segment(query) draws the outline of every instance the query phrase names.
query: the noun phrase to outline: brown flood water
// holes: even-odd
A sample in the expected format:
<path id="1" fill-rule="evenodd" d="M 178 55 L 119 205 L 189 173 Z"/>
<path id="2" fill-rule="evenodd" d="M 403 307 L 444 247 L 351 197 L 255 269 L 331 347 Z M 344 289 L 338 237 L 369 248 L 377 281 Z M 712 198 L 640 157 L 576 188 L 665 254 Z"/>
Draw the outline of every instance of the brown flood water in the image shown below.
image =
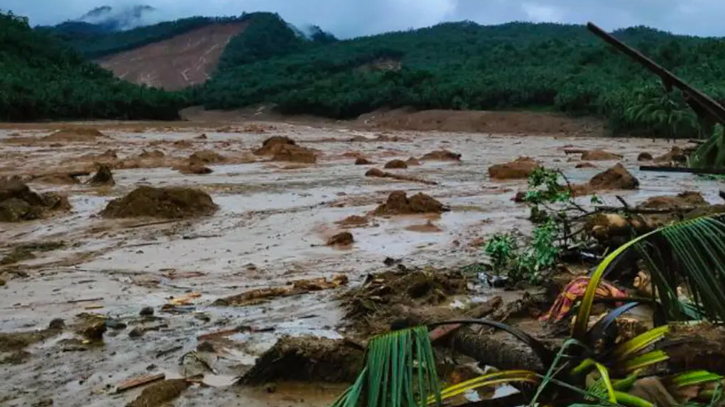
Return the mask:
<path id="1" fill-rule="evenodd" d="M 414 132 L 386 132 L 408 141 L 346 141 L 357 135 L 373 139 L 377 133 L 339 128 L 318 128 L 275 123 L 263 133 L 218 132 L 204 128 L 153 129 L 131 132 L 115 129 L 103 131 L 110 137 L 97 142 L 47 143 L 37 141 L 48 131 L 0 130 L 0 175 L 60 172 L 89 164 L 83 155 L 96 155 L 113 148 L 119 157 L 133 157 L 145 150 L 161 150 L 167 157 L 149 168 L 114 170 L 116 187 L 97 189 L 81 184 L 60 186 L 29 182 L 36 191 L 59 191 L 68 194 L 73 212 L 50 219 L 14 224 L 0 224 L 0 256 L 13 244 L 60 240 L 70 243 L 63 249 L 46 252 L 0 272 L 7 284 L 0 288 L 0 333 L 45 328 L 52 318 L 63 318 L 69 325 L 77 313 L 92 312 L 126 320 L 129 328 L 105 333 L 105 346 L 81 351 L 65 348 L 61 340 L 71 336 L 71 331 L 27 348 L 31 358 L 21 365 L 0 364 L 0 405 L 21 406 L 52 398 L 56 406 L 124 406 L 141 392 L 140 388 L 117 395 L 110 393 L 120 381 L 151 372 L 166 372 L 168 377 L 180 376 L 179 357 L 196 348 L 198 335 L 244 325 L 275 331 L 236 334 L 223 341 L 211 365 L 218 373 L 205 379 L 211 387 L 193 386 L 174 402 L 174 406 L 326 406 L 341 388 L 318 385 L 278 387 L 275 393 L 226 386 L 282 335 L 312 334 L 338 338 L 341 312 L 333 299 L 340 289 L 276 299 L 262 304 L 237 308 L 212 306 L 214 300 L 251 289 L 280 285 L 290 280 L 345 274 L 356 285 L 368 274 L 382 269 L 385 257 L 398 258 L 413 266 L 454 267 L 480 260 L 480 249 L 470 243 L 502 230 L 530 230 L 527 208 L 510 200 L 517 190 L 525 188 L 526 181 L 493 182 L 488 178 L 487 167 L 527 155 L 550 167 L 563 169 L 572 182 L 583 182 L 616 162 L 597 162 L 597 169 L 574 169 L 579 160 L 563 154 L 563 146 L 589 149 L 600 148 L 625 156 L 622 162 L 640 181 L 639 191 L 618 192 L 633 204 L 652 196 L 697 189 L 711 202 L 717 202 L 719 182 L 700 180 L 689 174 L 639 173 L 636 156 L 645 150 L 656 156 L 669 151 L 672 143 L 652 140 Z M 140 185 L 196 187 L 209 192 L 220 209 L 215 215 L 197 220 L 145 225 L 149 220 L 108 221 L 97 216 L 109 200 L 124 195 Z M 344 250 L 323 246 L 328 237 L 344 229 L 335 223 L 351 215 L 366 215 L 395 190 L 428 193 L 453 209 L 439 216 L 375 217 L 367 225 L 351 228 L 356 243 Z M 388 160 L 414 158 L 440 148 L 462 153 L 462 162 L 421 161 L 423 165 L 388 171 L 434 181 L 435 185 L 363 176 L 371 166 L 356 166 L 350 152 L 360 152 L 380 169 Z M 248 153 L 272 135 L 285 135 L 321 152 L 316 166 L 251 160 Z M 205 148 L 236 159 L 237 164 L 209 165 L 215 172 L 207 175 L 182 175 L 168 164 Z M 134 320 L 143 306 L 154 307 L 160 327 L 139 338 L 128 337 Z M 201 293 L 184 313 L 163 313 L 160 308 L 172 298 L 191 292 Z M 599 194 L 607 204 L 618 205 L 613 194 Z M 17 137 L 31 137 L 20 142 L 7 142 Z M 173 145 L 178 140 L 188 140 L 191 144 Z M 204 131 L 206 139 L 194 138 Z"/>

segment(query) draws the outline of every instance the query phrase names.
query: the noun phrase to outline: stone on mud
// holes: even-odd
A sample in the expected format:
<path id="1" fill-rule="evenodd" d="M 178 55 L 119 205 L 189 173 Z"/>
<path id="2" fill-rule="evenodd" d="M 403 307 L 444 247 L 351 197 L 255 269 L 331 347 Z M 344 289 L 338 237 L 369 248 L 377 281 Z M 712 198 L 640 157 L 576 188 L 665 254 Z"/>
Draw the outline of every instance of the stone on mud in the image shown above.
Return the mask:
<path id="1" fill-rule="evenodd" d="M 95 175 L 87 182 L 89 185 L 100 186 L 104 185 L 111 186 L 115 185 L 115 181 L 109 165 L 101 164 L 98 169 Z"/>
<path id="2" fill-rule="evenodd" d="M 407 161 L 406 159 L 406 164 L 409 166 L 417 166 L 421 165 L 420 161 L 414 157 L 410 157 Z"/>
<path id="3" fill-rule="evenodd" d="M 173 400 L 191 385 L 186 379 L 170 379 L 154 383 L 145 388 L 137 398 L 125 406 L 128 407 L 160 407 Z"/>
<path id="4" fill-rule="evenodd" d="M 175 167 L 176 170 L 183 174 L 192 175 L 190 174 L 203 175 L 209 174 L 213 172 L 213 170 L 209 168 L 198 162 L 191 161 L 186 165 Z"/>
<path id="5" fill-rule="evenodd" d="M 589 186 L 597 190 L 628 190 L 637 189 L 639 186 L 639 181 L 630 173 L 626 169 L 621 163 L 619 163 L 605 171 L 594 176 L 589 182 Z"/>
<path id="6" fill-rule="evenodd" d="M 502 180 L 511 179 L 527 179 L 529 176 L 539 165 L 536 161 L 528 157 L 520 157 L 510 163 L 499 164 L 491 166 L 488 170 L 490 178 Z"/>
<path id="7" fill-rule="evenodd" d="M 146 159 L 150 158 L 151 159 L 161 158 L 165 157 L 165 153 L 159 150 L 155 150 L 149 151 L 143 150 L 141 154 L 140 153 L 139 158 Z"/>
<path id="8" fill-rule="evenodd" d="M 50 212 L 70 211 L 70 205 L 66 197 L 53 193 L 38 194 L 34 192 L 24 183 L 18 179 L 10 178 L 0 178 L 0 222 L 14 222 L 39 219 Z"/>
<path id="9" fill-rule="evenodd" d="M 350 245 L 355 242 L 352 233 L 346 231 L 337 234 L 331 237 L 327 241 L 327 246 L 346 246 Z"/>
<path id="10" fill-rule="evenodd" d="M 423 193 L 419 193 L 408 198 L 404 191 L 394 191 L 389 196 L 385 204 L 379 206 L 374 213 L 380 215 L 416 214 L 429 213 L 440 213 L 450 210 L 437 200 Z"/>
<path id="11" fill-rule="evenodd" d="M 587 162 L 583 162 L 576 165 L 575 168 L 579 169 L 588 168 L 597 168 L 597 166 L 591 163 Z"/>
<path id="12" fill-rule="evenodd" d="M 436 150 L 428 153 L 422 156 L 419 160 L 427 160 L 448 161 L 461 161 L 461 154 L 456 153 L 443 149 L 441 150 Z"/>
<path id="13" fill-rule="evenodd" d="M 407 169 L 408 167 L 407 163 L 404 161 L 399 159 L 395 159 L 390 161 L 385 164 L 384 168 L 387 169 Z"/>
<path id="14" fill-rule="evenodd" d="M 225 161 L 225 157 L 213 151 L 209 150 L 204 150 L 193 153 L 189 157 L 189 162 L 192 164 L 211 164 Z"/>
<path id="15" fill-rule="evenodd" d="M 111 218 L 154 217 L 158 218 L 177 219 L 190 218 L 212 214 L 219 208 L 213 201 L 210 195 L 202 191 L 189 188 L 157 188 L 146 186 L 141 186 L 124 197 L 112 200 L 100 214 L 105 217 Z"/>
<path id="16" fill-rule="evenodd" d="M 287 161 L 292 162 L 307 163 L 311 164 L 316 163 L 317 157 L 313 150 L 303 147 L 297 145 L 295 141 L 290 138 L 283 136 L 274 136 L 264 141 L 262 147 L 254 151 L 254 155 L 271 156 L 274 161 Z"/>
<path id="17" fill-rule="evenodd" d="M 367 159 L 363 157 L 357 157 L 355 163 L 353 164 L 358 165 L 369 165 L 373 163 Z"/>
<path id="18" fill-rule="evenodd" d="M 613 160 L 617 160 L 622 158 L 622 156 L 602 150 L 590 150 L 585 152 L 581 154 L 581 159 L 587 161 L 598 161 Z"/>
<path id="19" fill-rule="evenodd" d="M 643 152 L 639 154 L 637 158 L 637 161 L 641 162 L 644 161 L 649 161 L 653 160 L 653 156 L 649 153 L 647 152 Z"/>

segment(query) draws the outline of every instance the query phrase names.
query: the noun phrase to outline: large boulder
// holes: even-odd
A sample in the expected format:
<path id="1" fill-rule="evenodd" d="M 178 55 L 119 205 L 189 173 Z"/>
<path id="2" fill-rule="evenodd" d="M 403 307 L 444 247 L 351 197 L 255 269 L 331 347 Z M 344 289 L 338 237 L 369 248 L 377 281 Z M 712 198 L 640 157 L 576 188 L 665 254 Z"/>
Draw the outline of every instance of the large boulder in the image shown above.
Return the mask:
<path id="1" fill-rule="evenodd" d="M 539 165 L 536 161 L 528 157 L 520 157 L 513 161 L 508 163 L 493 165 L 488 169 L 489 175 L 492 179 L 504 180 L 511 179 L 527 179 L 529 176 Z"/>
<path id="2" fill-rule="evenodd" d="M 286 161 L 311 164 L 316 163 L 317 156 L 313 150 L 303 147 L 297 145 L 295 141 L 290 138 L 282 136 L 274 136 L 264 141 L 262 147 L 254 151 L 254 155 L 271 156 L 274 161 Z"/>
<path id="3" fill-rule="evenodd" d="M 12 178 L 0 178 L 0 222 L 14 222 L 39 219 L 51 212 L 67 211 L 70 210 L 70 205 L 66 197 L 53 193 L 49 193 L 39 194 L 34 192 L 24 183 L 18 179 Z"/>
<path id="4" fill-rule="evenodd" d="M 594 176 L 589 182 L 589 186 L 596 190 L 628 190 L 637 189 L 639 186 L 639 181 L 630 173 L 626 169 L 621 163 L 619 163 L 605 171 Z"/>
<path id="5" fill-rule="evenodd" d="M 426 194 L 420 193 L 413 195 L 409 199 L 404 191 L 394 191 L 389 196 L 386 202 L 378 207 L 375 211 L 376 214 L 383 215 L 415 214 L 430 213 L 441 213 L 450 210 L 440 202 Z"/>
<path id="6" fill-rule="evenodd" d="M 210 195 L 202 191 L 189 188 L 158 188 L 143 186 L 136 189 L 124 197 L 112 200 L 101 213 L 103 217 L 111 218 L 155 217 L 157 218 L 176 219 L 191 218 L 214 213 L 219 208 L 213 201 Z"/>

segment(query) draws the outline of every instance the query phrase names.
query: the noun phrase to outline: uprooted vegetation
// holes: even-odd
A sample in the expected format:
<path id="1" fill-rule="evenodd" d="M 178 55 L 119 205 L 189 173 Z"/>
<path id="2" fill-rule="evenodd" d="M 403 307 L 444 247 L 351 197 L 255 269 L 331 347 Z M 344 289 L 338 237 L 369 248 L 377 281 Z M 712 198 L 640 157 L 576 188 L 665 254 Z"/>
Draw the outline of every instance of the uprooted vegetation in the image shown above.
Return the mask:
<path id="1" fill-rule="evenodd" d="M 349 330 L 359 335 L 373 335 L 386 332 L 395 321 L 411 320 L 417 323 L 428 322 L 447 316 L 455 315 L 447 305 L 455 296 L 467 293 L 466 279 L 458 272 L 441 272 L 437 270 L 394 270 L 368 276 L 363 284 L 343 295 L 343 307 L 346 311 L 345 318 Z"/>
<path id="2" fill-rule="evenodd" d="M 209 195 L 205 192 L 189 188 L 157 188 L 142 186 L 123 197 L 112 200 L 100 214 L 108 218 L 121 218 L 150 217 L 172 219 L 180 219 L 198 217 L 214 213 L 218 208 Z"/>

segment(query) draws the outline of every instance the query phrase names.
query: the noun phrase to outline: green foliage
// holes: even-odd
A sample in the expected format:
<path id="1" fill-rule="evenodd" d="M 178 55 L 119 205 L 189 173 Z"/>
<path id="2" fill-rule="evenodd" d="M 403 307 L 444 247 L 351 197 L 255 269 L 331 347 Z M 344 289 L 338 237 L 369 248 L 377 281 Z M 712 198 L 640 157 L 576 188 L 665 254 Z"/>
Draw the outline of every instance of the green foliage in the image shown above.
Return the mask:
<path id="1" fill-rule="evenodd" d="M 698 135 L 699 126 L 696 115 L 686 104 L 680 91 L 667 92 L 660 86 L 640 88 L 629 101 L 624 113 L 624 117 L 627 122 L 646 126 L 649 131 L 672 138 L 681 137 L 694 137 Z"/>
<path id="2" fill-rule="evenodd" d="M 555 243 L 557 232 L 557 225 L 552 219 L 548 219 L 545 223 L 536 228 L 533 233 L 533 239 L 529 247 L 524 252 L 520 258 L 518 270 L 512 277 L 516 280 L 524 279 L 533 284 L 541 284 L 556 263 L 560 249 Z"/>
<path id="3" fill-rule="evenodd" d="M 234 69 L 234 67 L 254 62 L 266 60 L 273 57 L 285 55 L 300 50 L 306 45 L 306 41 L 298 36 L 277 14 L 265 13 L 254 13 L 245 16 L 245 20 L 251 20 L 251 24 L 246 28 L 242 34 L 234 37 L 227 46 L 219 62 L 218 70 Z"/>
<path id="4" fill-rule="evenodd" d="M 187 103 L 182 96 L 128 83 L 117 79 L 109 72 L 85 60 L 73 50 L 59 45 L 55 39 L 44 33 L 32 30 L 25 19 L 8 14 L 0 13 L 0 120 L 24 121 L 46 119 L 82 119 L 86 118 L 131 119 L 174 119 L 178 117 L 178 110 Z"/>
<path id="5" fill-rule="evenodd" d="M 284 50 L 268 59 L 255 59 L 254 63 L 232 55 L 238 52 L 229 48 L 229 60 L 243 60 L 244 64 L 224 64 L 200 94 L 200 101 L 210 108 L 233 108 L 260 103 L 275 103 L 281 112 L 296 114 L 313 114 L 339 118 L 350 118 L 376 109 L 409 106 L 420 109 L 461 109 L 482 110 L 547 108 L 575 115 L 601 115 L 608 118 L 613 132 L 666 137 L 687 137 L 697 128 L 691 121 L 692 115 L 682 104 L 679 96 L 669 96 L 665 101 L 653 97 L 663 94 L 652 74 L 592 36 L 580 25 L 511 23 L 494 26 L 482 26 L 469 22 L 439 24 L 429 28 L 364 37 L 317 46 L 298 47 L 284 34 L 281 38 Z M 616 32 L 618 37 L 649 54 L 716 98 L 725 98 L 725 89 L 719 85 L 725 78 L 725 40 L 677 36 L 641 27 Z M 402 68 L 387 70 L 365 68 L 380 59 L 400 62 Z M 267 57 L 271 51 L 261 53 Z"/>
<path id="6" fill-rule="evenodd" d="M 427 407 L 429 396 L 440 403 L 441 394 L 439 386 L 434 355 L 426 327 L 417 327 L 388 333 L 371 339 L 366 350 L 365 366 L 354 384 L 349 388 L 333 403 L 332 407 Z"/>
<path id="7" fill-rule="evenodd" d="M 93 59 L 137 48 L 145 45 L 164 40 L 213 23 L 226 23 L 242 21 L 247 17 L 244 15 L 239 18 L 234 17 L 226 18 L 192 17 L 140 27 L 131 30 L 107 32 L 99 32 L 90 25 L 82 23 L 66 23 L 51 27 L 39 27 L 38 31 L 50 34 L 77 51 L 86 58 Z"/>
<path id="8" fill-rule="evenodd" d="M 517 253 L 516 240 L 512 235 L 507 233 L 508 234 L 497 234 L 491 237 L 487 242 L 484 248 L 484 253 L 491 258 L 494 272 L 500 274 L 504 271 L 509 270 L 512 266 L 512 262 L 516 259 Z"/>
<path id="9" fill-rule="evenodd" d="M 725 168 L 725 138 L 723 134 L 723 125 L 717 124 L 714 129 L 712 137 L 697 148 L 690 158 L 690 166 L 694 168 L 711 168 L 720 169 Z M 710 176 L 716 179 L 716 176 Z"/>

